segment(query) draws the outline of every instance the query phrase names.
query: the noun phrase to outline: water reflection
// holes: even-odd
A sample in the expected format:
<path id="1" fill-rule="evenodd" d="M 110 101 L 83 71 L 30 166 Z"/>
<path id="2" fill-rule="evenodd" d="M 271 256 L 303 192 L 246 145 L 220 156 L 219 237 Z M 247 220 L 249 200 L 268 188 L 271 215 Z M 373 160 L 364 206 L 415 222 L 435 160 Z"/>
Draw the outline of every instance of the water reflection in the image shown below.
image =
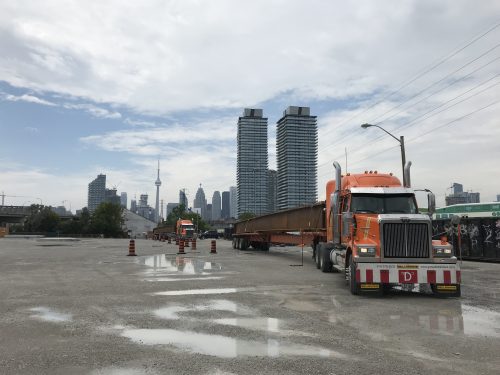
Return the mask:
<path id="1" fill-rule="evenodd" d="M 262 342 L 245 340 L 219 335 L 213 335 L 188 331 L 183 331 L 171 329 L 127 329 L 121 335 L 128 338 L 137 344 L 150 345 L 167 345 L 193 353 L 208 355 L 225 358 L 233 358 L 245 356 L 262 356 L 266 357 L 295 356 L 333 357 L 347 360 L 347 356 L 338 352 L 323 348 L 289 343 L 283 343 L 273 339 Z"/>
<path id="2" fill-rule="evenodd" d="M 495 311 L 486 309 L 471 305 L 458 303 L 450 308 L 450 306 L 436 311 L 417 314 L 395 315 L 390 315 L 390 319 L 401 323 L 409 320 L 428 331 L 440 334 L 452 335 L 463 334 L 469 336 L 500 338 L 500 313 Z"/>
<path id="3" fill-rule="evenodd" d="M 169 273 L 192 274 L 190 275 L 198 274 L 205 275 L 220 271 L 222 268 L 220 264 L 213 262 L 208 262 L 198 259 L 179 257 L 173 259 L 169 259 L 163 254 L 159 255 L 140 257 L 138 260 L 139 263 L 152 268 L 155 271 L 163 271 Z"/>
<path id="4" fill-rule="evenodd" d="M 217 289 L 199 289 L 181 290 L 171 291 L 159 292 L 153 293 L 153 295 L 168 296 L 195 295 L 202 295 L 223 294 L 236 293 L 241 291 L 245 291 L 254 290 L 251 288 L 221 288 Z"/>
<path id="5" fill-rule="evenodd" d="M 160 318 L 165 319 L 176 319 L 180 318 L 179 313 L 191 312 L 214 311 L 223 311 L 235 313 L 238 312 L 243 314 L 247 314 L 251 313 L 251 310 L 244 306 L 238 304 L 234 302 L 227 300 L 214 300 L 208 302 L 204 304 L 192 306 L 181 305 L 177 305 L 165 307 L 154 311 L 154 315 Z"/>
<path id="6" fill-rule="evenodd" d="M 36 307 L 29 310 L 36 313 L 36 314 L 30 316 L 33 318 L 50 322 L 55 322 L 57 323 L 69 321 L 72 319 L 72 315 L 58 312 L 50 309 L 46 307 Z"/>

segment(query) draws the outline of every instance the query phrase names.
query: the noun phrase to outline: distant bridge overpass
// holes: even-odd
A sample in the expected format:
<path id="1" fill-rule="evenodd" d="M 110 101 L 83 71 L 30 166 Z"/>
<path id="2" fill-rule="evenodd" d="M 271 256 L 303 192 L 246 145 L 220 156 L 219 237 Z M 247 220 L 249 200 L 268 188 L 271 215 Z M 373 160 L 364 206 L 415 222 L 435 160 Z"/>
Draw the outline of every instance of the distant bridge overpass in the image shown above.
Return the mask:
<path id="1" fill-rule="evenodd" d="M 0 223 L 22 223 L 26 217 L 30 215 L 31 211 L 31 206 L 0 206 Z M 62 220 L 66 220 L 70 219 L 73 215 L 59 215 Z"/>

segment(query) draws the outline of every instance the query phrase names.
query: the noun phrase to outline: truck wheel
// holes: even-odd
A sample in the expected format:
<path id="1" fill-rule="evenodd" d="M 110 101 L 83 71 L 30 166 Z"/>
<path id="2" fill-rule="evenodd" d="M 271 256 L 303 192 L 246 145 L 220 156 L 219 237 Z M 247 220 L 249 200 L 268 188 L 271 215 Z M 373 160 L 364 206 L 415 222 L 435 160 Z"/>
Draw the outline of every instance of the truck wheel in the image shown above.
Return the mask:
<path id="1" fill-rule="evenodd" d="M 240 245 L 240 249 L 243 250 L 247 250 L 249 245 L 247 240 L 245 239 L 241 239 Z"/>
<path id="2" fill-rule="evenodd" d="M 233 249 L 237 249 L 236 240 L 237 239 L 233 238 L 232 243 L 232 247 Z"/>
<path id="3" fill-rule="evenodd" d="M 324 273 L 328 273 L 332 272 L 332 264 L 330 258 L 330 251 L 327 247 L 322 244 L 319 249 L 320 265 L 321 271 Z"/>
<path id="4" fill-rule="evenodd" d="M 351 294 L 356 295 L 359 293 L 359 287 L 356 280 L 356 266 L 351 255 L 349 259 L 349 283 Z"/>
<path id="5" fill-rule="evenodd" d="M 315 248 L 314 254 L 314 258 L 317 270 L 318 269 L 320 269 L 320 244 L 317 244 Z"/>

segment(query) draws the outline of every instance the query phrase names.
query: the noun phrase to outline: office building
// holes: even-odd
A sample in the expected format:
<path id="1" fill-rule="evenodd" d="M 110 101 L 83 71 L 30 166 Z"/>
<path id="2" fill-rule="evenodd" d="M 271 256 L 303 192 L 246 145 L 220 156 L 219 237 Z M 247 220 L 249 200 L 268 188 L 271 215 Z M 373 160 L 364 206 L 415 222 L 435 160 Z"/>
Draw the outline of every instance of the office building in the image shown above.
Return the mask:
<path id="1" fill-rule="evenodd" d="M 238 217 L 237 200 L 237 187 L 233 186 L 232 185 L 229 189 L 230 199 L 230 218 L 236 218 Z"/>
<path id="2" fill-rule="evenodd" d="M 264 117 L 262 109 L 255 109 L 245 108 L 242 116 L 238 118 L 237 140 L 237 196 L 238 216 L 244 213 L 251 213 L 258 215 L 267 213 L 268 204 L 267 195 L 268 143 L 268 119 Z"/>
<path id="3" fill-rule="evenodd" d="M 200 183 L 200 185 L 196 193 L 193 205 L 193 208 L 199 208 L 201 213 L 201 216 L 203 220 L 208 221 L 210 218 L 210 216 L 207 216 L 207 202 L 206 200 L 204 191 Z"/>
<path id="4" fill-rule="evenodd" d="M 131 199 L 130 211 L 135 212 L 133 213 L 137 213 L 137 202 L 134 198 L 132 201 Z"/>
<path id="5" fill-rule="evenodd" d="M 317 201 L 317 164 L 318 142 L 317 125 L 316 116 L 311 116 L 309 107 L 289 106 L 284 112 L 282 117 L 277 123 L 277 210 L 282 210 L 314 203 Z"/>
<path id="6" fill-rule="evenodd" d="M 225 220 L 230 218 L 230 192 L 228 191 L 223 191 L 221 197 L 221 218 Z"/>
<path id="7" fill-rule="evenodd" d="M 268 205 L 268 213 L 272 213 L 277 211 L 277 171 L 273 170 L 268 170 L 267 173 L 267 183 Z"/>
<path id="8" fill-rule="evenodd" d="M 179 190 L 179 204 L 184 206 L 186 210 L 189 208 L 188 200 L 185 191 L 185 189 L 181 189 L 183 190 Z"/>
<path id="9" fill-rule="evenodd" d="M 463 191 L 463 185 L 458 183 L 453 183 L 451 187 L 453 189 L 453 193 L 449 195 L 445 196 L 445 200 L 446 206 L 461 204 L 476 203 L 480 203 L 480 193 L 474 192 L 469 192 Z"/>
<path id="10" fill-rule="evenodd" d="M 212 220 L 220 220 L 221 218 L 221 195 L 219 191 L 215 191 L 213 194 L 212 200 L 212 204 L 211 215 Z"/>
<path id="11" fill-rule="evenodd" d="M 117 195 L 117 191 L 116 188 L 112 188 L 114 189 L 105 189 L 105 202 L 108 202 L 113 204 L 120 205 L 121 203 L 121 197 Z"/>
<path id="12" fill-rule="evenodd" d="M 127 198 L 127 194 L 126 192 L 122 192 L 120 195 L 120 203 L 122 207 L 127 208 L 127 202 L 128 204 Z"/>
<path id="13" fill-rule="evenodd" d="M 179 206 L 179 203 L 167 203 L 167 213 L 166 211 L 167 216 L 168 218 L 168 216 L 173 210 L 175 208 Z"/>
<path id="14" fill-rule="evenodd" d="M 93 181 L 88 184 L 88 201 L 87 206 L 90 213 L 94 212 L 95 210 L 101 203 L 105 201 L 106 197 L 106 175 L 100 173 Z"/>

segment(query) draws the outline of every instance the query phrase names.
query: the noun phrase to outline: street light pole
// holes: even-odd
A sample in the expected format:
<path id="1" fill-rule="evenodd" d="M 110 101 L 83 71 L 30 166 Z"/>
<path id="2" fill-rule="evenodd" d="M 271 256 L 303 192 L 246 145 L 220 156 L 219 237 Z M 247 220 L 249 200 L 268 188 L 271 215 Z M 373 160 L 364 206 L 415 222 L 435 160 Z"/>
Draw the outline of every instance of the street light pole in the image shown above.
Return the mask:
<path id="1" fill-rule="evenodd" d="M 403 186 L 406 187 L 406 186 L 405 169 L 406 159 L 405 155 L 404 136 L 400 136 L 399 140 L 396 136 L 395 136 L 378 125 L 370 124 L 365 123 L 360 126 L 365 129 L 369 127 L 376 127 L 380 129 L 400 143 L 401 152 L 403 179 Z"/>

